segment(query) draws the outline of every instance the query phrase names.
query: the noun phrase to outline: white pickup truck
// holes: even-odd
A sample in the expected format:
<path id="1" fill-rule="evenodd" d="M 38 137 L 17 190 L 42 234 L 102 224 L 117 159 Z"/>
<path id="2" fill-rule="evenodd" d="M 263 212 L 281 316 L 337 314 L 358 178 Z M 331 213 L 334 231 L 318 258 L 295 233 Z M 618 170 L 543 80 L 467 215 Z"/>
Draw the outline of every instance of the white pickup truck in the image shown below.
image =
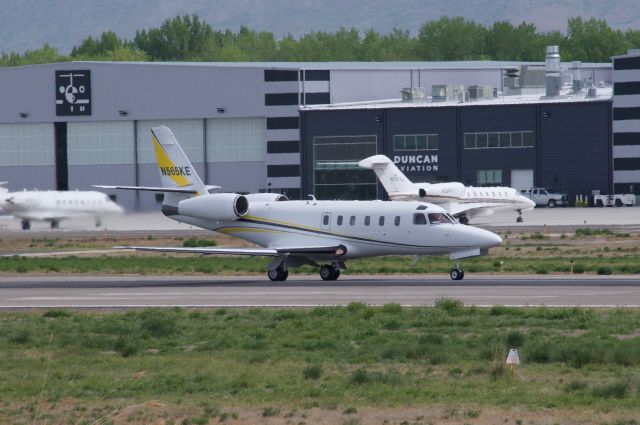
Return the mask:
<path id="1" fill-rule="evenodd" d="M 568 206 L 568 198 L 566 194 L 555 192 L 551 189 L 545 188 L 533 188 L 526 190 L 521 190 L 520 193 L 524 196 L 530 199 L 535 202 L 536 206 L 546 206 L 550 208 L 553 208 L 557 206 Z"/>

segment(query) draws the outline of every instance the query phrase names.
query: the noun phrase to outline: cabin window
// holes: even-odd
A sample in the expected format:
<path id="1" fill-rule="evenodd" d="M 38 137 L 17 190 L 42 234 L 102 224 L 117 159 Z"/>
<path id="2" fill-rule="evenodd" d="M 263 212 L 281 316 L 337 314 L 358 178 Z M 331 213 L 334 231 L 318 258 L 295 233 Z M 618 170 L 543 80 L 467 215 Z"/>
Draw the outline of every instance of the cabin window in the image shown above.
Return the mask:
<path id="1" fill-rule="evenodd" d="M 379 226 L 383 226 L 385 222 L 385 218 L 384 216 L 380 216 L 379 219 Z"/>
<path id="2" fill-rule="evenodd" d="M 342 225 L 343 221 L 343 216 L 341 215 L 340 214 L 337 218 L 337 225 Z"/>
<path id="3" fill-rule="evenodd" d="M 401 225 L 400 224 L 400 216 L 396 216 L 394 221 L 394 225 L 397 226 Z"/>
<path id="4" fill-rule="evenodd" d="M 329 216 L 328 214 L 323 216 L 323 225 L 326 226 L 329 224 Z"/>
<path id="5" fill-rule="evenodd" d="M 365 226 L 369 226 L 371 221 L 371 217 L 369 216 L 365 216 L 364 222 Z"/>
<path id="6" fill-rule="evenodd" d="M 416 225 L 425 225 L 427 224 L 427 220 L 424 214 L 425 213 L 415 213 L 413 216 L 413 224 Z"/>
<path id="7" fill-rule="evenodd" d="M 355 216 L 351 216 L 350 218 L 350 222 L 349 222 L 351 226 L 355 225 L 356 219 L 356 217 Z"/>

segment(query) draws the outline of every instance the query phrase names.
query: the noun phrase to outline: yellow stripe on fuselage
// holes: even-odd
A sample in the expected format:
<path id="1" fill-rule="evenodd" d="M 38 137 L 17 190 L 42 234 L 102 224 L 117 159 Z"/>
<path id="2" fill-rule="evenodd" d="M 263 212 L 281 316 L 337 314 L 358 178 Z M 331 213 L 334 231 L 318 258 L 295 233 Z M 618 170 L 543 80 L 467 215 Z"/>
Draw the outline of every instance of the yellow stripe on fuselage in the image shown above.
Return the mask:
<path id="1" fill-rule="evenodd" d="M 320 228 L 293 223 L 283 221 L 268 219 L 262 217 L 246 215 L 246 216 L 242 217 L 251 220 L 256 220 L 264 222 L 267 224 L 271 223 L 285 225 L 315 231 L 320 231 Z"/>
<path id="2" fill-rule="evenodd" d="M 154 135 L 152 135 L 157 162 L 158 167 L 171 168 L 176 168 L 176 166 L 171 160 L 162 147 Z M 188 186 L 191 184 L 188 179 L 184 176 L 180 175 L 170 175 L 169 177 L 175 182 L 178 187 L 183 187 Z"/>
<path id="3" fill-rule="evenodd" d="M 283 233 L 281 231 L 268 229 L 259 228 L 251 227 L 231 227 L 227 228 L 216 229 L 217 233 L 218 232 L 227 234 L 228 233 L 254 232 L 281 233 Z"/>

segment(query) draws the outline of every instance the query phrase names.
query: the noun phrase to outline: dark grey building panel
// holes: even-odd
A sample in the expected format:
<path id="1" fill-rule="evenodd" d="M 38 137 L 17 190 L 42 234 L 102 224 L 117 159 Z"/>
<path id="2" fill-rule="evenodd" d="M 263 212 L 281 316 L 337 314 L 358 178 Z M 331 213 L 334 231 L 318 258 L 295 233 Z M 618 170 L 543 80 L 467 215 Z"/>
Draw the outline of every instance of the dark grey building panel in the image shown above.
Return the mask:
<path id="1" fill-rule="evenodd" d="M 613 70 L 635 70 L 640 69 L 640 56 L 631 56 L 633 57 L 614 58 L 613 63 Z"/>
<path id="2" fill-rule="evenodd" d="M 611 100 L 586 102 L 536 103 L 516 105 L 473 105 L 394 108 L 354 108 L 330 110 L 305 110 L 301 111 L 303 188 L 309 193 L 313 193 L 314 165 L 313 151 L 314 139 L 329 136 L 377 135 L 378 141 L 378 152 L 390 156 L 412 181 L 458 181 L 475 186 L 481 184 L 480 175 L 501 176 L 490 185 L 511 185 L 511 171 L 516 170 L 533 170 L 535 184 L 563 190 L 573 197 L 578 194 L 589 195 L 593 189 L 607 194 L 612 190 L 611 149 Z M 408 144 L 400 145 L 394 142 L 394 135 L 414 136 L 437 135 L 437 150 L 408 148 Z M 465 133 L 483 134 L 497 136 L 508 135 L 510 143 L 487 144 L 482 147 L 465 148 Z"/>
<path id="3" fill-rule="evenodd" d="M 385 114 L 385 127 L 386 133 L 384 150 L 388 155 L 411 180 L 417 182 L 450 181 L 458 179 L 459 174 L 458 161 L 458 149 L 456 129 L 456 107 L 443 107 L 441 108 L 411 108 L 389 109 Z M 435 150 L 419 150 L 394 148 L 394 137 L 402 135 L 437 135 L 439 149 Z M 436 157 L 438 161 L 433 161 Z"/>
<path id="4" fill-rule="evenodd" d="M 56 190 L 56 170 L 55 166 L 45 166 L 41 165 L 35 166 L 28 166 L 23 165 L 19 166 L 4 166 L 0 167 L 0 181 L 7 181 L 7 184 L 3 186 L 10 191 L 19 191 L 25 189 L 32 190 Z"/>
<path id="5" fill-rule="evenodd" d="M 69 188 L 81 190 L 97 190 L 90 185 L 94 184 L 117 185 L 130 185 L 135 179 L 135 167 L 133 164 L 127 165 L 97 165 L 77 165 L 69 168 Z M 108 190 L 97 189 L 103 192 L 116 196 L 116 202 L 124 206 L 128 206 L 135 205 L 136 195 L 136 191 Z"/>
<path id="6" fill-rule="evenodd" d="M 467 185 L 479 186 L 478 177 L 478 170 L 502 170 L 502 180 L 501 185 L 509 186 L 511 184 L 510 177 L 511 170 L 536 169 L 536 151 L 539 141 L 536 132 L 536 105 L 513 105 L 507 106 L 497 105 L 495 106 L 469 106 L 459 108 L 460 120 L 460 129 L 458 135 L 460 146 L 460 173 L 457 180 Z M 533 147 L 505 147 L 465 149 L 464 144 L 465 133 L 505 133 L 528 132 L 533 132 Z"/>
<path id="7" fill-rule="evenodd" d="M 603 193 L 610 193 L 612 187 L 610 114 L 611 102 L 585 102 L 569 104 L 545 104 L 540 107 L 541 150 L 539 163 L 540 177 L 536 179 L 541 185 L 564 190 L 573 195 L 578 194 L 590 195 L 592 190 L 599 190 Z"/>

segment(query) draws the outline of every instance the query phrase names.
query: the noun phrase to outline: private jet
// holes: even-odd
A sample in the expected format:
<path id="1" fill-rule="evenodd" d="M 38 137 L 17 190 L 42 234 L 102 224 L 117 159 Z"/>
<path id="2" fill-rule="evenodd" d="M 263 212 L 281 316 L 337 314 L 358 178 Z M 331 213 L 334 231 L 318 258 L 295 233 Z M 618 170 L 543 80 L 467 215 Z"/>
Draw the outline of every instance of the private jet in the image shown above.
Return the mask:
<path id="1" fill-rule="evenodd" d="M 522 212 L 531 210 L 535 207 L 535 203 L 511 187 L 466 187 L 461 183 L 456 182 L 442 183 L 412 183 L 389 158 L 383 155 L 375 155 L 361 161 L 357 164 L 363 168 L 372 169 L 387 192 L 390 200 L 411 201 L 421 200 L 440 205 L 463 224 L 468 224 L 471 218 L 490 215 L 499 210 L 510 210 L 515 211 L 519 214 L 515 222 L 523 222 Z"/>
<path id="2" fill-rule="evenodd" d="M 304 265 L 319 267 L 321 279 L 329 281 L 338 279 L 348 260 L 359 258 L 389 255 L 410 255 L 419 256 L 449 254 L 452 260 L 487 254 L 489 249 L 502 243 L 499 236 L 486 230 L 459 225 L 442 207 L 423 202 L 343 201 L 321 201 L 313 198 L 301 201 L 292 201 L 277 193 L 263 193 L 243 195 L 235 193 L 211 193 L 212 189 L 205 186 L 169 128 L 161 126 L 152 128 L 152 139 L 161 181 L 161 187 L 112 186 L 96 185 L 106 189 L 145 190 L 165 193 L 161 210 L 166 216 L 176 221 L 235 236 L 260 246 L 256 248 L 202 248 L 130 246 L 125 248 L 144 251 L 208 254 L 226 254 L 274 257 L 267 267 L 267 276 L 272 281 L 283 281 L 288 278 L 289 268 Z M 457 262 L 450 274 L 451 279 L 460 280 L 465 275 Z"/>
<path id="3" fill-rule="evenodd" d="M 96 226 L 100 226 L 103 217 L 112 214 L 121 214 L 124 210 L 109 198 L 106 194 L 95 191 L 48 191 L 27 190 L 14 192 L 0 192 L 0 209 L 3 214 L 12 216 L 21 220 L 22 230 L 30 230 L 32 221 L 44 221 L 49 222 L 52 229 L 59 228 L 60 221 L 82 217 L 94 217 Z"/>

